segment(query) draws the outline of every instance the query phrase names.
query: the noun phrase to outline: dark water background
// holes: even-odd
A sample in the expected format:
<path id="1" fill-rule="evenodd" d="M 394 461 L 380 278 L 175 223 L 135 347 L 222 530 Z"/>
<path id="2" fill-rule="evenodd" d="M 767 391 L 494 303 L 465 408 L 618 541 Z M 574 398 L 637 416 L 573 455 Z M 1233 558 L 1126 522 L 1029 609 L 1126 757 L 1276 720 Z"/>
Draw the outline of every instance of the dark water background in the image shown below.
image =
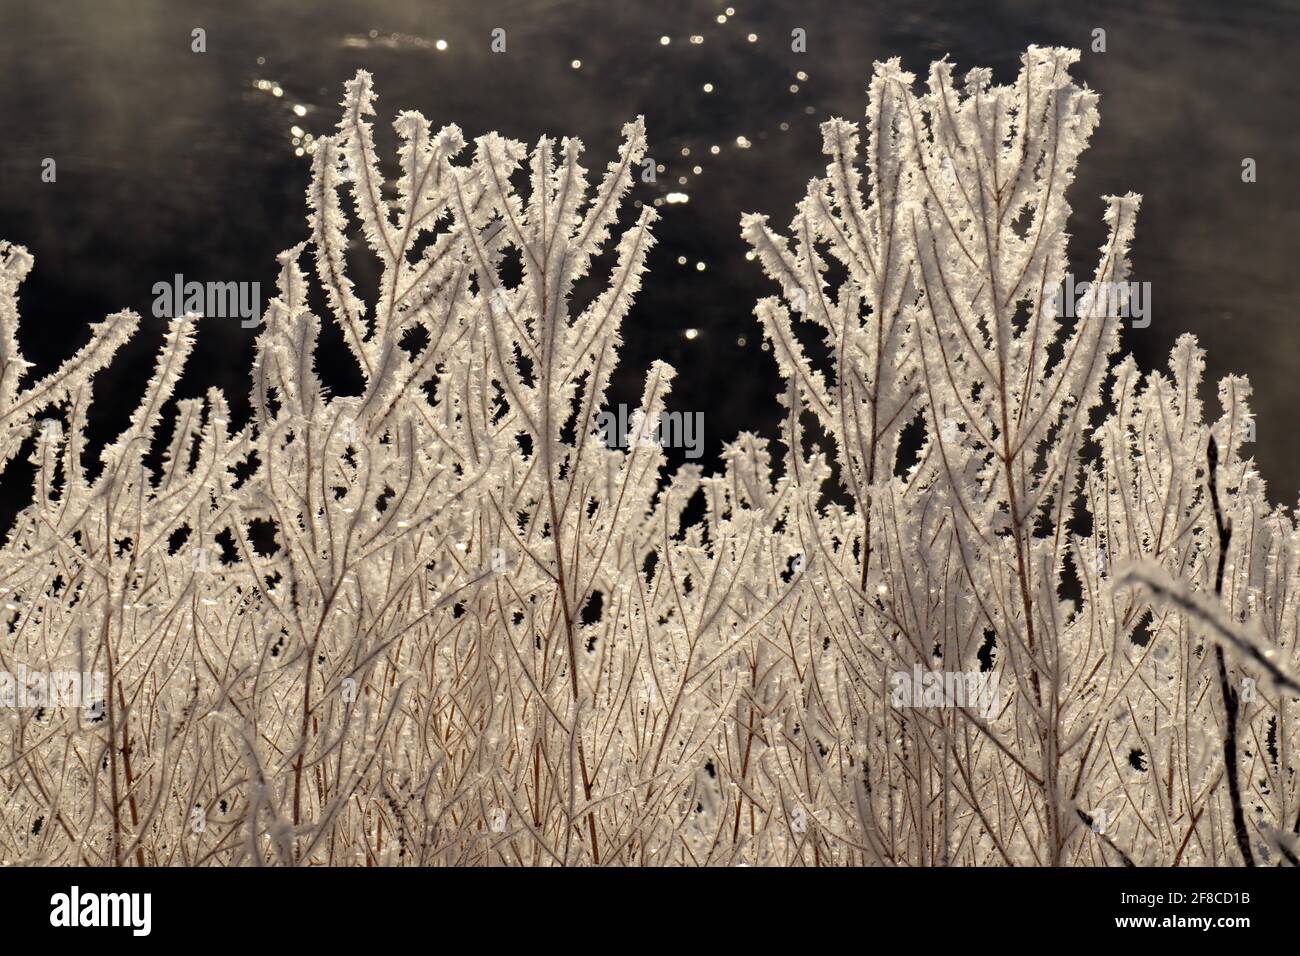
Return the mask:
<path id="1" fill-rule="evenodd" d="M 1075 274 L 1090 275 L 1103 238 L 1101 195 L 1132 190 L 1145 194 L 1134 251 L 1135 279 L 1152 282 L 1153 324 L 1125 337 L 1145 369 L 1163 363 L 1178 333 L 1194 331 L 1209 352 L 1209 376 L 1246 372 L 1257 390 L 1257 459 L 1276 501 L 1292 503 L 1300 486 L 1300 453 L 1290 429 L 1300 402 L 1298 298 L 1300 5 L 1295 2 L 1026 2 L 795 3 L 784 0 L 660 0 L 656 2 L 466 2 L 462 0 L 0 0 L 0 237 L 29 246 L 37 265 L 22 291 L 23 347 L 42 373 L 87 339 L 87 324 L 124 307 L 146 316 L 137 342 L 100 379 L 95 427 L 101 437 L 125 424 L 163 331 L 151 314 L 152 285 L 179 272 L 188 279 L 261 281 L 264 300 L 274 293 L 275 254 L 304 239 L 308 159 L 295 156 L 291 127 L 319 136 L 334 127 L 342 83 L 360 66 L 375 73 L 381 155 L 391 158 L 391 119 L 399 109 L 419 109 L 436 125 L 456 121 L 470 138 L 494 129 L 532 144 L 541 132 L 578 135 L 587 146 L 585 165 L 597 172 L 613 156 L 624 120 L 645 114 L 653 158 L 667 166 L 657 185 L 636 187 L 642 201 L 681 190 L 691 201 L 664 207 L 645 287 L 628 322 L 613 401 L 636 402 L 648 362 L 664 357 L 680 372 L 670 407 L 706 413 L 706 462 L 742 428 L 775 434 L 777 376 L 752 314 L 754 300 L 773 291 L 737 234 L 741 212 L 767 212 L 784 229 L 809 177 L 823 171 L 818 124 L 831 114 L 860 119 L 873 60 L 897 55 L 922 78 L 931 60 L 948 53 L 959 67 L 991 66 L 997 82 L 1010 82 L 1028 43 L 1075 46 L 1085 51 L 1075 74 L 1101 93 L 1101 122 L 1072 189 Z M 234 320 L 208 320 L 179 393 L 186 397 L 220 384 L 240 417 L 246 413 L 253 336 Z M 343 392 L 353 385 L 336 340 L 321 372 Z M 9 514 L 27 478 L 12 467 L 0 503 Z M 1258 161 L 1258 183 L 1241 183 L 1242 157 Z M 507 29 L 507 54 L 490 53 L 489 33 Z M 1087 52 L 1096 26 L 1107 30 L 1107 53 Z M 808 53 L 790 52 L 793 27 L 807 30 Z M 57 159 L 57 184 L 39 181 L 44 157 Z M 206 29 L 207 53 L 190 52 L 190 31 Z"/>

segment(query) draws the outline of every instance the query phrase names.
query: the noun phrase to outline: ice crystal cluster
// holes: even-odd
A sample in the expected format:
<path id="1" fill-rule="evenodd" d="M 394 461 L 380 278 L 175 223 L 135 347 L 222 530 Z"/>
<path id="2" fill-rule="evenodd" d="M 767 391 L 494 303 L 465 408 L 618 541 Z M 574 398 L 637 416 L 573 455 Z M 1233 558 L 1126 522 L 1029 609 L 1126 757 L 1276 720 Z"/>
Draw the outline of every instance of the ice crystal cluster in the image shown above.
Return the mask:
<path id="1" fill-rule="evenodd" d="M 386 182 L 373 139 L 374 92 L 365 72 L 348 84 L 338 133 L 320 140 L 308 193 L 310 241 L 287 251 L 256 342 L 249 421 L 233 423 L 223 394 L 174 398 L 197 320 L 177 316 L 127 430 L 92 457 L 85 435 L 95 376 L 137 327 L 133 313 L 111 315 L 55 374 L 32 382 L 18 347 L 18 288 L 32 261 L 20 246 L 0 245 L 0 463 L 30 454 L 35 490 L 0 551 L 0 668 L 104 673 L 104 697 L 89 707 L 11 707 L 4 716 L 0 851 L 11 864 L 747 865 L 1264 864 L 1296 854 L 1295 521 L 1270 505 L 1243 446 L 1253 426 L 1243 379 L 1222 381 L 1217 419 L 1202 410 L 1202 350 L 1183 337 L 1164 372 L 1143 373 L 1118 351 L 1122 320 L 1103 296 L 1085 296 L 1073 317 L 1055 314 L 1067 263 L 1067 187 L 1098 118 L 1096 95 L 1070 81 L 1073 51 L 1031 48 L 1013 85 L 937 62 L 922 85 L 893 61 L 875 66 L 864 127 L 837 118 L 822 126 L 827 161 L 784 231 L 750 214 L 742 232 L 779 292 L 755 310 L 785 383 L 781 443 L 743 434 L 725 446 L 718 474 L 688 463 L 672 474 L 653 440 L 608 447 L 596 424 L 651 243 L 655 211 L 628 201 L 647 144 L 641 121 L 627 124 L 619 154 L 594 182 L 574 138 L 526 146 L 490 133 L 469 146 L 455 125 L 435 132 L 418 112 L 397 116 L 399 178 Z M 1097 286 L 1123 288 L 1139 198 L 1108 197 Z M 998 691 L 990 706 L 898 698 L 899 674 L 981 675 Z M 322 320 L 336 323 L 365 383 L 359 395 L 329 395 L 313 368 Z M 363 302 L 349 277 L 348 234 L 358 229 L 381 271 L 376 298 Z M 674 370 L 659 362 L 646 369 L 639 430 L 664 409 Z"/>

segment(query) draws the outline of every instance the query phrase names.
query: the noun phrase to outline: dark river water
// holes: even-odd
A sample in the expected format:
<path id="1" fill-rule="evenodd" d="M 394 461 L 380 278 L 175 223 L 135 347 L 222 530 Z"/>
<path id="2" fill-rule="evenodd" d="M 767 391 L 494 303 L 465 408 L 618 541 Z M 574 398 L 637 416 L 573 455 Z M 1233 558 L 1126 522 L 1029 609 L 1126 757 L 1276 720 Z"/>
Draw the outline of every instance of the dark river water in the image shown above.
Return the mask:
<path id="1" fill-rule="evenodd" d="M 626 344 L 612 400 L 635 402 L 649 361 L 664 357 L 680 372 L 671 407 L 706 413 L 706 462 L 742 428 L 774 433 L 777 379 L 751 311 L 756 298 L 774 291 L 738 236 L 741 212 L 765 212 L 784 227 L 808 177 L 822 173 L 818 124 L 829 116 L 862 117 L 872 60 L 898 55 L 914 74 L 947 52 L 960 68 L 990 65 L 1001 83 L 1014 77 L 1020 53 L 1030 42 L 1083 48 L 1077 74 L 1101 94 L 1101 122 L 1072 190 L 1075 273 L 1090 273 L 1102 235 L 1100 195 L 1132 190 L 1145 194 L 1134 252 L 1134 279 L 1151 282 L 1152 323 L 1124 340 L 1146 369 L 1162 364 L 1178 333 L 1193 331 L 1209 351 L 1208 374 L 1245 373 L 1253 380 L 1259 414 L 1256 455 L 1275 501 L 1293 503 L 1300 485 L 1300 450 L 1289 429 L 1300 403 L 1299 135 L 1300 6 L 1295 2 L 919 2 L 797 3 L 780 0 L 686 0 L 504 3 L 455 0 L 0 0 L 0 237 L 27 245 L 37 262 L 22 294 L 24 349 L 43 371 L 87 338 L 87 323 L 125 307 L 147 316 L 139 340 L 104 377 L 95 427 L 101 434 L 124 424 L 162 333 L 151 313 L 152 285 L 180 273 L 191 279 L 260 281 L 266 297 L 274 287 L 276 253 L 304 239 L 308 159 L 294 154 L 306 138 L 332 129 L 343 82 L 360 66 L 375 74 L 381 153 L 394 141 L 389 124 L 398 109 L 419 109 L 437 125 L 456 121 L 470 138 L 493 129 L 531 143 L 543 132 L 581 136 L 594 171 L 613 155 L 623 121 L 645 114 L 653 157 L 667 167 L 652 190 L 687 193 L 689 202 L 665 205 L 645 287 L 624 329 Z M 205 324 L 181 394 L 218 384 L 244 414 L 253 331 L 215 320 Z M 342 392 L 355 385 L 343 364 L 326 356 L 322 373 Z M 807 33 L 807 53 L 791 52 L 790 31 L 799 26 Z M 1245 156 L 1257 161 L 1258 182 L 1240 181 Z M 506 54 L 488 48 L 494 28 L 506 30 Z M 1106 53 L 1088 51 L 1095 28 L 1106 30 Z M 41 163 L 56 159 L 57 182 L 41 183 Z M 207 53 L 190 51 L 194 28 L 205 29 Z M 11 475 L 5 503 L 18 492 Z"/>

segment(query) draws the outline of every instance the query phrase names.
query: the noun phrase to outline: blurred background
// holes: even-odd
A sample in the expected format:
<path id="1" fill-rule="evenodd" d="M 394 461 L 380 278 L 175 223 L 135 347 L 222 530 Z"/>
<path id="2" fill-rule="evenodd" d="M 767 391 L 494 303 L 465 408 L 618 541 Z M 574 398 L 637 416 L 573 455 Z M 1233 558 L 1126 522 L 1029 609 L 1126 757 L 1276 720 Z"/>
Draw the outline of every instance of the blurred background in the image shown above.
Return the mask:
<path id="1" fill-rule="evenodd" d="M 1101 122 L 1071 190 L 1074 274 L 1090 277 L 1103 236 L 1101 195 L 1131 190 L 1145 194 L 1133 256 L 1135 280 L 1151 282 L 1152 325 L 1123 339 L 1145 369 L 1163 365 L 1178 334 L 1193 331 L 1208 351 L 1208 376 L 1247 373 L 1256 390 L 1257 460 L 1276 502 L 1293 504 L 1300 489 L 1300 450 L 1289 429 L 1300 401 L 1297 262 L 1300 201 L 1299 73 L 1300 5 L 1296 0 L 1026 3 L 1010 0 L 814 3 L 779 0 L 539 0 L 0 0 L 0 238 L 27 245 L 37 263 L 22 291 L 22 347 L 43 373 L 88 339 L 88 323 L 127 307 L 146 317 L 139 338 L 100 379 L 93 431 L 100 441 L 125 425 L 162 337 L 162 321 L 152 318 L 152 285 L 181 272 L 190 281 L 261 281 L 263 302 L 274 294 L 275 254 L 304 239 L 310 141 L 334 128 L 343 84 L 361 66 L 376 75 L 380 156 L 391 160 L 392 118 L 399 109 L 419 109 L 437 126 L 455 121 L 470 139 L 492 129 L 533 144 L 541 132 L 581 137 L 594 176 L 614 154 L 623 121 L 644 113 L 659 181 L 636 186 L 633 198 L 663 203 L 647 282 L 628 321 L 612 402 L 637 402 L 646 365 L 661 357 L 679 369 L 670 408 L 705 412 L 706 466 L 742 428 L 775 435 L 777 375 L 752 314 L 755 299 L 775 291 L 738 236 L 742 212 L 765 212 L 784 230 L 809 177 L 823 172 L 818 125 L 832 115 L 861 119 L 873 60 L 896 56 L 923 78 L 930 61 L 948 54 L 958 67 L 991 66 L 999 83 L 1013 80 L 1026 45 L 1070 45 L 1084 51 L 1075 75 L 1101 94 Z M 246 414 L 254 330 L 214 318 L 205 323 L 179 395 L 199 395 L 208 384 L 223 386 L 238 419 Z M 319 362 L 323 378 L 342 394 L 360 385 L 335 334 Z M 27 494 L 31 472 L 13 465 L 0 488 L 0 528 Z M 57 183 L 40 181 L 44 158 L 57 161 Z M 1258 182 L 1241 182 L 1245 157 L 1257 161 Z M 506 30 L 506 53 L 491 53 L 490 33 Z M 808 52 L 791 52 L 790 34 L 804 28 Z M 206 30 L 206 53 L 190 51 L 194 28 Z M 1106 53 L 1090 52 L 1095 28 L 1106 30 Z"/>

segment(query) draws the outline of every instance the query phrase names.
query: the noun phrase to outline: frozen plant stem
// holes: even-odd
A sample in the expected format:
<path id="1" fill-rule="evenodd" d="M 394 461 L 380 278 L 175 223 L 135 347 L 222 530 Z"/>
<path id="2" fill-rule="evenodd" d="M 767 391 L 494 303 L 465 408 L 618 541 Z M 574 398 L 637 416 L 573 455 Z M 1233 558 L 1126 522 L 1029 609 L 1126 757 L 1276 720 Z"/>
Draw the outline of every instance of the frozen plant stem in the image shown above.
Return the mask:
<path id="1" fill-rule="evenodd" d="M 1231 804 L 1234 835 L 1245 866 L 1254 868 L 1255 862 L 1246 825 L 1240 790 L 1237 746 L 1238 696 L 1229 679 L 1222 642 L 1215 641 L 1215 656 L 1225 720 L 1223 747 L 1224 760 Z M 1232 537 L 1231 526 L 1224 519 L 1219 501 L 1218 480 L 1218 449 L 1214 438 L 1210 437 L 1207 444 L 1208 488 L 1212 504 L 1218 545 L 1214 593 L 1221 598 L 1226 558 Z"/>
<path id="2" fill-rule="evenodd" d="M 744 215 L 740 231 L 776 288 L 754 310 L 782 381 L 779 442 L 744 433 L 723 444 L 719 469 L 668 468 L 664 449 L 641 433 L 610 449 L 598 428 L 654 238 L 656 193 L 634 175 L 646 158 L 644 123 L 626 123 L 617 153 L 593 176 L 577 139 L 477 137 L 401 111 L 391 178 L 374 144 L 375 91 L 365 71 L 346 84 L 338 130 L 315 141 L 305 242 L 285 251 L 255 345 L 248 421 L 235 422 L 222 392 L 175 396 L 200 321 L 175 316 L 126 430 L 100 450 L 86 447 L 96 377 L 139 324 L 132 312 L 109 316 L 59 369 L 39 378 L 18 349 L 18 290 L 32 263 L 24 249 L 0 242 L 0 470 L 22 454 L 35 470 L 31 499 L 0 546 L 1 665 L 107 672 L 103 717 L 60 704 L 25 710 L 0 727 L 11 810 L 0 822 L 0 853 L 18 863 L 63 865 L 1204 865 L 1251 857 L 1243 813 L 1292 860 L 1284 830 L 1296 831 L 1300 533 L 1294 515 L 1272 505 L 1245 449 L 1253 420 L 1244 379 L 1223 379 L 1214 416 L 1201 406 L 1204 353 L 1184 335 L 1161 370 L 1143 372 L 1119 350 L 1123 322 L 1107 295 L 1085 294 L 1062 316 L 1057 293 L 1070 278 L 1068 186 L 1099 117 L 1096 94 L 1070 79 L 1076 51 L 1030 47 L 1013 82 L 937 61 L 920 83 L 896 59 L 874 65 L 863 125 L 834 117 L 822 126 L 825 173 L 811 179 L 784 233 L 759 214 Z M 1125 287 L 1140 197 L 1107 196 L 1093 288 Z M 361 378 L 357 395 L 330 394 L 314 372 L 323 323 L 334 323 Z M 644 433 L 671 405 L 672 367 L 651 362 L 633 419 Z M 1244 708 L 1228 679 L 1227 653 L 1267 676 L 1274 690 Z M 364 301 L 348 274 L 357 254 L 374 257 L 378 294 Z"/>

